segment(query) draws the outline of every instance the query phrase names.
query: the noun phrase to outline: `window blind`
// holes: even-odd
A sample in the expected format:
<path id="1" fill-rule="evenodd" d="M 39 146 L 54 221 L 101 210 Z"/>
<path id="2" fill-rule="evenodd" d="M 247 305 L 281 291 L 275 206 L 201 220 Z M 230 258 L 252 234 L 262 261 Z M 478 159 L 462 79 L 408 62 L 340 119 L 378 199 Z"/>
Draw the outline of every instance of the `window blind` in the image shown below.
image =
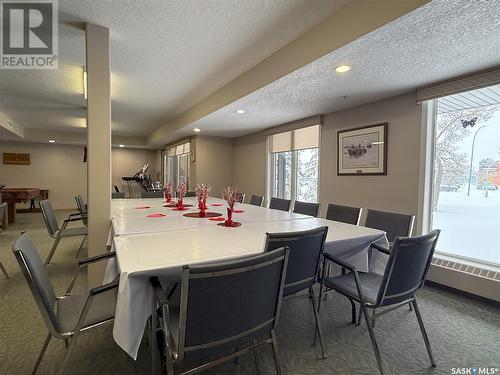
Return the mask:
<path id="1" fill-rule="evenodd" d="M 500 67 L 496 67 L 496 68 L 460 77 L 418 89 L 417 92 L 417 102 L 420 103 L 424 101 L 430 100 L 467 91 L 478 89 L 497 84 L 500 84 Z"/>
<path id="2" fill-rule="evenodd" d="M 307 127 L 274 134 L 271 137 L 271 152 L 273 153 L 291 151 L 314 148 L 319 148 L 319 136 L 320 124 Z"/>
<path id="3" fill-rule="evenodd" d="M 168 148 L 167 152 L 167 156 L 172 156 L 185 154 L 190 152 L 190 142 L 186 142 L 186 143 L 181 144 Z"/>

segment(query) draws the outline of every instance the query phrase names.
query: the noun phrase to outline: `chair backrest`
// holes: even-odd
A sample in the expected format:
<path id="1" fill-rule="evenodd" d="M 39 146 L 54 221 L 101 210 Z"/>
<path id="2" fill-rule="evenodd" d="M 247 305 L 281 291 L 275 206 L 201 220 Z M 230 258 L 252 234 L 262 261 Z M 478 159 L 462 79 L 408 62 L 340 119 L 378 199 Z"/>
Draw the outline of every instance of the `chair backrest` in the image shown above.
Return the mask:
<path id="1" fill-rule="evenodd" d="M 43 200 L 39 202 L 45 224 L 47 228 L 48 232 L 51 236 L 55 236 L 56 234 L 59 230 L 59 226 L 54 212 L 49 200 Z"/>
<path id="2" fill-rule="evenodd" d="M 425 280 L 434 252 L 440 232 L 440 230 L 436 229 L 428 234 L 415 237 L 397 237 L 392 248 L 384 273 L 377 301 L 381 305 L 388 305 L 404 301 L 412 297 L 422 286 Z"/>
<path id="3" fill-rule="evenodd" d="M 368 227 L 385 231 L 389 243 L 393 243 L 397 237 L 404 237 L 411 236 L 414 220 L 414 215 L 387 212 L 368 209 L 365 224 L 366 227 Z"/>
<path id="4" fill-rule="evenodd" d="M 121 199 L 125 198 L 125 192 L 112 192 L 111 194 L 111 198 L 114 199 Z M 145 192 L 141 192 L 141 198 L 144 198 L 143 193 Z"/>
<path id="5" fill-rule="evenodd" d="M 140 197 L 143 198 L 163 198 L 163 191 L 143 191 L 140 193 Z"/>
<path id="6" fill-rule="evenodd" d="M 288 247 L 290 252 L 284 291 L 283 295 L 288 296 L 309 287 L 314 284 L 319 268 L 326 238 L 328 231 L 328 227 L 324 226 L 309 230 L 284 233 L 267 233 L 265 251 L 268 252 L 281 247 Z"/>
<path id="7" fill-rule="evenodd" d="M 291 202 L 290 200 L 272 197 L 269 206 L 269 208 L 274 209 L 285 211 L 289 211 Z"/>
<path id="8" fill-rule="evenodd" d="M 186 191 L 185 195 L 183 196 L 186 197 L 196 197 L 196 192 L 194 191 Z"/>
<path id="9" fill-rule="evenodd" d="M 179 355 L 181 359 L 185 352 L 214 347 L 267 330 L 267 333 L 276 326 L 279 314 L 288 258 L 288 249 L 280 248 L 275 251 L 242 260 L 218 264 L 192 267 L 183 266 L 179 329 Z"/>
<path id="10" fill-rule="evenodd" d="M 244 203 L 246 195 L 245 193 L 240 193 L 240 195 L 238 201 L 240 203 Z"/>
<path id="11" fill-rule="evenodd" d="M 345 223 L 349 224 L 358 225 L 361 216 L 362 208 L 353 207 L 333 204 L 329 204 L 327 210 L 326 219 Z"/>
<path id="12" fill-rule="evenodd" d="M 45 267 L 33 243 L 27 234 L 22 234 L 12 245 L 12 250 L 26 279 L 34 298 L 48 328 L 51 333 L 56 334 L 59 330 L 59 324 L 54 310 L 55 308 L 56 296 Z"/>
<path id="13" fill-rule="evenodd" d="M 317 203 L 312 203 L 297 201 L 295 201 L 293 212 L 296 213 L 317 217 L 319 212 L 320 205 Z"/>
<path id="14" fill-rule="evenodd" d="M 2 202 L 4 203 L 0 203 L 0 228 L 2 227 L 2 223 L 4 216 L 6 212 L 7 204 L 6 202 Z"/>
<path id="15" fill-rule="evenodd" d="M 75 195 L 75 201 L 79 212 L 83 215 L 87 214 L 87 208 L 83 198 L 81 195 L 77 195 L 76 197 Z"/>
<path id="16" fill-rule="evenodd" d="M 252 195 L 249 204 L 252 205 L 261 207 L 263 203 L 264 198 L 265 197 L 253 194 Z"/>

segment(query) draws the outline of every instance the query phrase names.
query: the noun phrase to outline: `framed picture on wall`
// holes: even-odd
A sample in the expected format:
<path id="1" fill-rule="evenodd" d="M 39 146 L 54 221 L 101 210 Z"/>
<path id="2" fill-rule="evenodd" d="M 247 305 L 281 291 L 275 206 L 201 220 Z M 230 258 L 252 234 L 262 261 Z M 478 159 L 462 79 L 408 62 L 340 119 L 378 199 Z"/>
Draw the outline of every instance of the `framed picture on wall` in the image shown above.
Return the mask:
<path id="1" fill-rule="evenodd" d="M 337 136 L 338 149 L 337 162 L 337 175 L 387 175 L 387 123 L 382 123 L 353 129 L 338 131 Z"/>

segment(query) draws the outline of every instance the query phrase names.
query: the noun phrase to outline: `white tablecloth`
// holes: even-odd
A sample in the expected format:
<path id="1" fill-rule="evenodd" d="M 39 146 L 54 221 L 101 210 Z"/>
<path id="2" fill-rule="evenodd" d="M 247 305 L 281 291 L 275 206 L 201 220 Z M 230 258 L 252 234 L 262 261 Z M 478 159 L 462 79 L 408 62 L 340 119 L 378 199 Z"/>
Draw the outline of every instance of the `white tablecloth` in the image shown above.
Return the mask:
<path id="1" fill-rule="evenodd" d="M 387 242 L 384 232 L 372 229 L 327 220 L 308 217 L 298 217 L 289 213 L 245 205 L 239 205 L 245 212 L 235 215 L 235 219 L 243 223 L 241 227 L 229 228 L 218 226 L 216 222 L 206 219 L 184 218 L 176 212 L 171 218 L 172 227 L 163 231 L 153 230 L 143 234 L 124 234 L 143 229 L 147 231 L 147 223 L 133 213 L 128 224 L 119 223 L 120 235 L 114 237 L 113 242 L 117 263 L 109 262 L 106 274 L 106 282 L 119 275 L 120 281 L 113 333 L 115 341 L 135 359 L 147 320 L 151 314 L 152 296 L 149 279 L 152 275 L 172 280 L 179 280 L 182 266 L 222 261 L 259 254 L 263 251 L 266 232 L 284 232 L 311 229 L 319 226 L 328 225 L 329 229 L 325 250 L 354 264 L 361 270 L 367 270 L 367 252 L 371 242 L 387 246 Z M 373 266 L 379 272 L 383 267 L 383 261 Z M 271 220 L 275 215 L 284 215 L 282 220 Z M 131 207 L 137 207 L 138 199 L 135 203 L 125 202 Z M 151 221 L 151 227 L 162 225 Z M 123 212 L 128 208 L 120 207 Z M 175 229 L 178 224 L 182 229 Z M 186 222 L 184 226 L 179 222 Z M 262 220 L 258 220 L 259 214 Z"/>

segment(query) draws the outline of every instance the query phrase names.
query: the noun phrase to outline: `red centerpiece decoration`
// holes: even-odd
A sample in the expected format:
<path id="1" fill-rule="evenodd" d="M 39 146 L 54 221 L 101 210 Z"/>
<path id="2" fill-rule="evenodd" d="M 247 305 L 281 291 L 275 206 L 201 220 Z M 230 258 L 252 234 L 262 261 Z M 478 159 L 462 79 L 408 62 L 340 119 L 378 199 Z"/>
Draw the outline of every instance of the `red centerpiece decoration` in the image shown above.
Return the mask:
<path id="1" fill-rule="evenodd" d="M 195 188 L 196 195 L 198 200 L 199 216 L 201 217 L 205 217 L 207 208 L 206 202 L 210 192 L 212 188 L 212 186 L 205 184 L 198 184 Z"/>
<path id="2" fill-rule="evenodd" d="M 218 225 L 223 225 L 227 227 L 236 227 L 241 225 L 241 223 L 232 220 L 232 216 L 234 211 L 234 207 L 236 203 L 240 202 L 242 197 L 241 193 L 237 193 L 237 188 L 227 186 L 223 193 L 223 197 L 226 201 L 228 206 L 227 209 L 227 218 L 224 223 Z"/>
<path id="3" fill-rule="evenodd" d="M 164 191 L 164 199 L 165 203 L 171 203 L 172 199 L 173 191 L 173 185 L 171 181 L 168 181 L 164 188 L 163 193 Z"/>
<path id="4" fill-rule="evenodd" d="M 176 209 L 180 211 L 185 210 L 183 199 L 185 195 L 187 188 L 184 179 L 181 179 L 176 189 L 177 195 L 177 199 Z"/>
<path id="5" fill-rule="evenodd" d="M 207 212 L 207 205 L 206 201 L 212 188 L 212 186 L 204 184 L 198 184 L 195 188 L 196 196 L 197 194 L 199 212 L 192 212 L 182 215 L 186 217 L 197 218 L 212 218 L 217 217 L 223 215 L 221 213 L 213 212 Z"/>

